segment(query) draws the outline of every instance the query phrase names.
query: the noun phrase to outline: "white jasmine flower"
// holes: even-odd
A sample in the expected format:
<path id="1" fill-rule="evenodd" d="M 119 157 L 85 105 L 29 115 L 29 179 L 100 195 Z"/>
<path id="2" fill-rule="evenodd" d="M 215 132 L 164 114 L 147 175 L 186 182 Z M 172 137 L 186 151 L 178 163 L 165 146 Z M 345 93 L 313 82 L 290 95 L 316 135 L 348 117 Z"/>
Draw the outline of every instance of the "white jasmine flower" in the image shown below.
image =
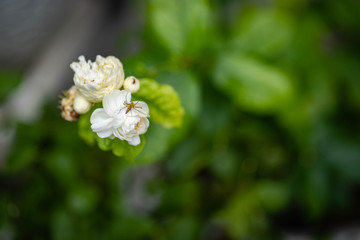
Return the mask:
<path id="1" fill-rule="evenodd" d="M 84 114 L 88 112 L 89 111 L 91 107 L 91 103 L 80 94 L 78 94 L 75 98 L 73 103 L 73 107 L 76 112 L 80 114 Z"/>
<path id="2" fill-rule="evenodd" d="M 92 130 L 101 138 L 112 137 L 110 138 L 116 137 L 122 140 L 126 140 L 130 144 L 135 146 L 140 143 L 140 139 L 139 135 L 144 133 L 147 131 L 149 124 L 148 116 L 149 118 L 149 109 L 146 103 L 142 101 L 131 102 L 131 92 L 124 90 L 114 90 L 111 94 L 106 94 L 103 100 L 103 108 L 99 108 L 94 111 L 90 119 Z"/>
<path id="3" fill-rule="evenodd" d="M 140 88 L 140 81 L 136 78 L 132 76 L 128 77 L 127 77 L 124 82 L 124 89 L 131 92 L 132 93 L 133 93 L 137 92 Z"/>
<path id="4" fill-rule="evenodd" d="M 74 77 L 74 82 L 78 89 L 81 94 L 90 102 L 100 102 L 106 94 L 112 93 L 112 91 L 121 87 L 124 81 L 124 74 L 123 67 L 120 61 L 116 57 L 110 56 L 105 58 L 99 55 L 98 55 L 95 62 L 86 61 L 84 56 L 79 56 L 79 62 L 74 62 L 70 65 L 71 69 L 75 72 Z"/>

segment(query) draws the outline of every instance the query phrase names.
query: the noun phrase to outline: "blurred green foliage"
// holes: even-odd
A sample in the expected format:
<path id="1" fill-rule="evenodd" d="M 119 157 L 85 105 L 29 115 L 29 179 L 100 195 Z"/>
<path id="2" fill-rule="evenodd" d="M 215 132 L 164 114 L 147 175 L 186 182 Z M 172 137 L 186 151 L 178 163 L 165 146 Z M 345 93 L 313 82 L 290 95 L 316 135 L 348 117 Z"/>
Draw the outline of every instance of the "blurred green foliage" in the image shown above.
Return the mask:
<path id="1" fill-rule="evenodd" d="M 22 74 L 16 70 L 12 69 L 0 69 L 0 101 L 4 101 L 11 91 L 21 82 Z"/>
<path id="2" fill-rule="evenodd" d="M 352 0 L 337 1 L 275 0 L 257 4 L 252 1 L 221 0 L 148 0 L 147 4 L 147 19 L 143 34 L 145 47 L 130 59 L 122 59 L 127 73 L 138 77 L 155 79 L 158 83 L 171 85 L 179 95 L 185 113 L 182 127 L 169 130 L 155 123 L 151 123 L 143 150 L 130 166 L 124 159 L 85 144 L 77 135 L 78 126 L 61 120 L 53 102 L 49 103 L 41 120 L 33 125 L 18 124 L 16 137 L 12 150 L 0 175 L 0 236 L 13 236 L 20 239 L 280 239 L 282 233 L 296 229 L 320 237 L 331 235 L 327 227 L 349 225 L 360 214 L 356 203 L 359 199 L 360 170 L 360 67 L 360 3 Z M 102 149 L 108 149 L 106 142 L 101 142 Z"/>

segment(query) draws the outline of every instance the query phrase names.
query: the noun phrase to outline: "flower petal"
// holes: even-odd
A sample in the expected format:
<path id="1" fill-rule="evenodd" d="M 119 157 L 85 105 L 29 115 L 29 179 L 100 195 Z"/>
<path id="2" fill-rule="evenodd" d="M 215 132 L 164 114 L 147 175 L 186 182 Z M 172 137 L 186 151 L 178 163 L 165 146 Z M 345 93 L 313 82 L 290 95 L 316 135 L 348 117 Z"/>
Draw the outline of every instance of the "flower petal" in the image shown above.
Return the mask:
<path id="1" fill-rule="evenodd" d="M 96 109 L 92 114 L 90 119 L 91 127 L 94 132 L 105 131 L 103 130 L 111 129 L 112 127 L 113 118 L 108 115 L 102 108 L 98 108 L 100 109 Z"/>
<path id="2" fill-rule="evenodd" d="M 113 130 L 111 129 L 107 129 L 102 131 L 97 131 L 96 133 L 100 138 L 104 138 L 111 137 L 113 134 Z"/>
<path id="3" fill-rule="evenodd" d="M 144 117 L 145 118 L 141 118 L 138 126 L 137 133 L 140 134 L 144 134 L 147 130 L 149 125 L 149 121 L 148 119 Z"/>
<path id="4" fill-rule="evenodd" d="M 104 97 L 103 102 L 103 106 L 106 112 L 109 116 L 113 116 L 117 115 L 120 111 L 121 109 L 125 108 L 124 102 L 125 104 L 127 101 L 128 96 L 129 94 L 131 99 L 131 93 L 126 91 L 115 90 L 110 93 L 111 94 L 106 94 Z"/>
<path id="5" fill-rule="evenodd" d="M 116 128 L 118 129 L 114 129 L 113 134 L 113 135 L 121 140 L 125 140 L 124 133 L 123 133 L 121 128 Z"/>
<path id="6" fill-rule="evenodd" d="M 140 139 L 139 135 L 137 135 L 129 139 L 127 139 L 127 140 L 129 144 L 135 146 L 139 144 L 140 144 Z"/>
<path id="7" fill-rule="evenodd" d="M 126 90 L 124 90 L 122 91 L 125 96 L 125 99 L 127 103 L 130 103 L 131 99 L 131 92 Z"/>
<path id="8" fill-rule="evenodd" d="M 135 106 L 132 110 L 132 113 L 135 114 L 130 116 L 148 117 L 149 117 L 149 108 L 147 104 L 145 102 L 141 101 L 134 101 Z"/>

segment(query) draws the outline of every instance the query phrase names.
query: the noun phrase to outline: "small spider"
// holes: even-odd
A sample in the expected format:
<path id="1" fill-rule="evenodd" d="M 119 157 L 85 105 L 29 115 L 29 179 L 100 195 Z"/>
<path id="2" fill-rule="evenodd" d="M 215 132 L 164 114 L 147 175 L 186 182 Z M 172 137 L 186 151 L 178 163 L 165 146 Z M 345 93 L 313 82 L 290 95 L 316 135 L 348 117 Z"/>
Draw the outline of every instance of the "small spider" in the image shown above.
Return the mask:
<path id="1" fill-rule="evenodd" d="M 123 103 L 125 107 L 122 108 L 118 111 L 120 112 L 124 109 L 126 109 L 125 114 L 127 114 L 133 109 L 137 111 L 137 112 L 141 114 L 145 114 L 146 115 L 142 109 L 142 107 L 136 105 L 141 102 L 140 101 L 132 102 L 123 101 L 125 102 Z"/>
<path id="2" fill-rule="evenodd" d="M 140 113 L 142 113 L 143 112 L 141 107 L 140 107 L 136 105 L 140 102 L 138 101 L 134 102 L 124 102 L 125 107 L 121 108 L 120 111 L 124 109 L 126 109 L 125 114 L 127 114 L 133 109 L 139 112 Z"/>

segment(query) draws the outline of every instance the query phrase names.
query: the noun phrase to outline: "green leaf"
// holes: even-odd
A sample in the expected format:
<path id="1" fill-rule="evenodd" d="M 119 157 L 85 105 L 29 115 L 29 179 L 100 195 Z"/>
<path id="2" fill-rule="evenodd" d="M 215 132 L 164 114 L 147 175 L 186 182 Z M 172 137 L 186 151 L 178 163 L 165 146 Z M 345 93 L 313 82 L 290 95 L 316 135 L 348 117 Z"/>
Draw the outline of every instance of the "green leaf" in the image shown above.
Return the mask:
<path id="1" fill-rule="evenodd" d="M 79 135 L 87 144 L 92 145 L 94 144 L 96 139 L 96 135 L 91 129 L 91 127 L 90 118 L 93 111 L 91 109 L 89 112 L 85 114 L 80 116 L 78 122 L 79 129 L 78 131 Z"/>
<path id="2" fill-rule="evenodd" d="M 196 118 L 201 108 L 201 90 L 197 80 L 192 74 L 184 71 L 166 71 L 156 77 L 159 83 L 172 85 L 171 86 L 175 89 L 178 94 L 186 113 L 184 119 L 182 127 L 178 129 L 166 129 L 159 124 L 151 123 L 146 135 L 147 143 L 144 149 L 138 157 L 136 162 L 151 163 L 160 160 L 177 144 L 188 134 L 190 127 Z M 152 115 L 151 110 L 149 115 Z"/>
<path id="3" fill-rule="evenodd" d="M 100 149 L 106 151 L 108 151 L 112 149 L 113 148 L 113 144 L 114 140 L 109 138 L 97 138 L 97 142 Z"/>
<path id="4" fill-rule="evenodd" d="M 278 57 L 282 54 L 286 54 L 292 42 L 293 32 L 294 26 L 293 19 L 284 12 L 277 11 L 270 9 L 247 8 L 241 15 L 230 39 L 232 50 L 244 53 L 254 53 L 264 57 Z"/>
<path id="5" fill-rule="evenodd" d="M 145 137 L 144 135 L 140 135 L 140 137 L 141 141 L 139 145 L 135 146 L 133 146 L 129 144 L 125 141 L 118 139 L 117 138 L 113 140 L 112 148 L 113 152 L 116 156 L 123 157 L 128 161 L 132 163 L 134 162 L 134 160 L 139 153 L 141 152 L 144 147 L 145 143 Z"/>
<path id="6" fill-rule="evenodd" d="M 250 111 L 264 113 L 273 112 L 281 109 L 285 106 L 292 100 L 293 92 L 292 84 L 290 80 L 281 70 L 263 63 L 253 58 L 227 53 L 229 54 L 222 54 L 219 58 L 215 69 L 214 76 L 215 85 L 235 101 L 240 106 Z"/>
<path id="7" fill-rule="evenodd" d="M 156 79 L 160 84 L 166 84 L 172 86 L 176 91 L 179 96 L 181 103 L 184 108 L 186 113 L 185 117 L 189 117 L 196 118 L 201 108 L 201 90 L 199 85 L 198 80 L 194 75 L 189 72 L 185 71 L 167 71 L 158 75 Z"/>
<path id="8" fill-rule="evenodd" d="M 140 79 L 141 87 L 134 97 L 140 100 L 144 101 L 148 104 L 150 112 L 150 120 L 157 123 L 161 123 L 163 126 L 168 128 L 181 126 L 184 114 L 184 110 L 182 106 L 178 95 L 172 86 L 159 84 L 155 81 L 150 79 Z"/>
<path id="9" fill-rule="evenodd" d="M 165 48 L 167 48 L 171 53 L 178 54 L 186 50 L 193 52 L 203 47 L 207 40 L 207 33 L 209 28 L 210 22 L 209 23 L 210 11 L 206 0 L 179 0 L 175 1 L 163 0 L 151 0 L 149 5 L 150 9 L 149 19 L 152 27 Z"/>
<path id="10" fill-rule="evenodd" d="M 178 19 L 178 6 L 177 1 L 158 0 L 154 0 L 150 2 L 150 20 L 155 32 L 164 45 L 169 50 L 173 52 L 179 52 L 183 50 L 185 43 L 185 36 L 183 27 L 182 23 Z"/>
<path id="11" fill-rule="evenodd" d="M 114 155 L 119 156 L 119 157 L 124 156 L 125 152 L 125 148 L 126 148 L 125 144 L 127 144 L 123 141 L 119 140 L 116 140 L 115 138 L 113 146 L 113 151 Z"/>

